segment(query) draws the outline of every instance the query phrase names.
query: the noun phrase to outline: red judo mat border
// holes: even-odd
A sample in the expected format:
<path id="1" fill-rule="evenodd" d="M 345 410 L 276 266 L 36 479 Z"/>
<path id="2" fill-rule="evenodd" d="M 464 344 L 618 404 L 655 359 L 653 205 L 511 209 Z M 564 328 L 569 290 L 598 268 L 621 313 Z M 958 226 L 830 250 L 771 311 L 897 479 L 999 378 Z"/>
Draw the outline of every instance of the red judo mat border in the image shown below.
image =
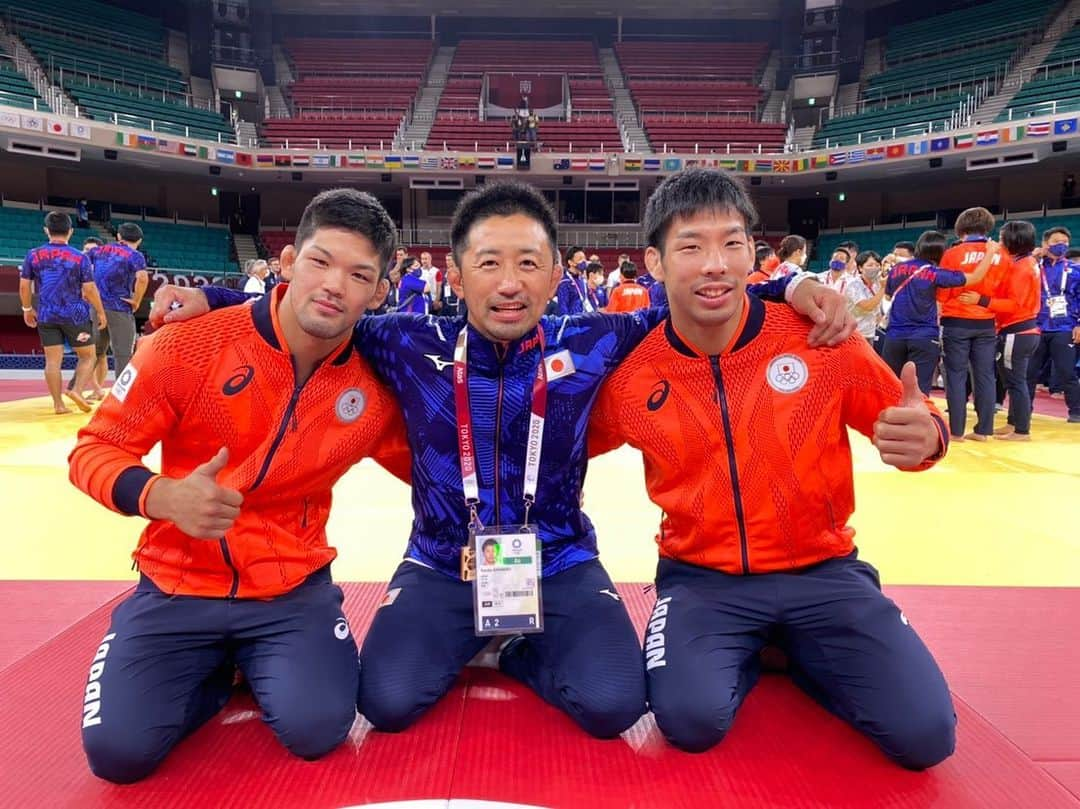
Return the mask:
<path id="1" fill-rule="evenodd" d="M 618 740 L 602 741 L 585 736 L 569 719 L 517 683 L 491 670 L 468 670 L 447 696 L 409 732 L 383 735 L 359 718 L 347 743 L 321 762 L 302 762 L 286 753 L 262 722 L 250 698 L 239 694 L 217 718 L 180 745 L 155 774 L 140 784 L 120 788 L 100 781 L 89 774 L 80 748 L 78 723 L 86 668 L 106 628 L 111 605 L 105 605 L 0 673 L 0 720 L 7 731 L 0 738 L 0 805 L 134 807 L 225 806 L 338 807 L 390 801 L 466 798 L 555 807 L 838 807 L 1079 807 L 1080 802 L 959 698 L 959 741 L 956 755 L 930 772 L 910 773 L 890 764 L 868 741 L 820 708 L 782 676 L 766 676 L 750 696 L 727 740 L 713 751 L 699 755 L 683 754 L 664 743 L 649 716 Z M 385 584 L 346 584 L 346 613 L 361 638 L 385 590 Z M 640 630 L 653 600 L 640 586 L 624 585 L 619 588 Z M 913 617 L 922 611 L 915 594 L 894 593 Z"/>

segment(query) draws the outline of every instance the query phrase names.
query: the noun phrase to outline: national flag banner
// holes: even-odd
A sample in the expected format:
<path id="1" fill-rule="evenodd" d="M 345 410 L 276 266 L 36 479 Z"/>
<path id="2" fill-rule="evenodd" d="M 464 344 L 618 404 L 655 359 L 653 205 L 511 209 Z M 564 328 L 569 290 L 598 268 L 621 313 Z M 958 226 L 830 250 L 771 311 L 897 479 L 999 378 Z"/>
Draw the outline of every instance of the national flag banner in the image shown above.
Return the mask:
<path id="1" fill-rule="evenodd" d="M 403 158 L 403 166 L 407 169 L 418 169 L 420 166 L 420 155 L 405 155 Z"/>
<path id="2" fill-rule="evenodd" d="M 298 168 L 307 168 L 310 164 L 310 157 L 306 155 L 292 155 L 292 166 Z"/>
<path id="3" fill-rule="evenodd" d="M 224 149 L 218 148 L 216 151 L 216 161 L 221 163 L 230 164 L 234 164 L 236 155 L 235 151 L 230 149 Z"/>
<path id="4" fill-rule="evenodd" d="M 999 133 L 996 129 L 989 131 L 981 131 L 977 133 L 976 138 L 977 145 L 982 146 L 996 145 L 999 141 Z"/>
<path id="5" fill-rule="evenodd" d="M 1049 135 L 1051 131 L 1051 122 L 1044 122 L 1030 123 L 1026 124 L 1026 137 L 1041 137 Z"/>
<path id="6" fill-rule="evenodd" d="M 643 161 L 643 167 L 645 171 L 659 171 L 661 168 L 661 160 L 658 158 L 645 158 Z"/>
<path id="7" fill-rule="evenodd" d="M 440 158 L 433 156 L 423 156 L 420 162 L 420 168 L 424 170 L 438 170 L 440 167 Z"/>
<path id="8" fill-rule="evenodd" d="M 183 146 L 180 142 L 174 141 L 170 141 L 163 139 L 159 139 L 157 147 L 158 152 L 176 155 L 182 154 Z"/>
<path id="9" fill-rule="evenodd" d="M 571 162 L 569 158 L 561 158 L 553 160 L 552 167 L 554 171 L 569 171 Z"/>
<path id="10" fill-rule="evenodd" d="M 31 115 L 21 115 L 21 128 L 32 131 L 43 132 L 45 128 L 45 121 L 43 117 Z"/>
<path id="11" fill-rule="evenodd" d="M 737 171 L 738 165 L 738 161 L 735 159 L 719 159 L 717 167 L 723 170 L 732 171 Z"/>
<path id="12" fill-rule="evenodd" d="M 156 136 L 139 134 L 137 140 L 138 149 L 151 150 L 156 148 L 157 142 Z"/>
<path id="13" fill-rule="evenodd" d="M 584 171 L 588 169 L 588 160 L 585 158 L 571 158 L 571 170 L 576 171 Z"/>
<path id="14" fill-rule="evenodd" d="M 45 130 L 48 134 L 57 135 L 68 135 L 68 123 L 62 120 L 53 118 L 47 118 L 45 122 Z"/>
<path id="15" fill-rule="evenodd" d="M 386 155 L 384 161 L 384 167 L 389 170 L 401 169 L 403 166 L 402 156 L 398 155 Z"/>
<path id="16" fill-rule="evenodd" d="M 311 157 L 311 168 L 329 168 L 331 164 L 329 155 L 315 155 Z"/>
<path id="17" fill-rule="evenodd" d="M 279 154 L 274 156 L 274 163 L 275 167 L 290 167 L 292 164 L 292 158 L 288 155 Z"/>
<path id="18" fill-rule="evenodd" d="M 89 124 L 79 122 L 70 124 L 70 134 L 74 137 L 86 140 L 90 140 L 92 136 L 92 130 Z"/>
<path id="19" fill-rule="evenodd" d="M 815 169 L 822 168 L 826 168 L 830 165 L 830 161 L 828 155 L 817 155 L 812 158 L 812 167 Z"/>
<path id="20" fill-rule="evenodd" d="M 496 160 L 494 156 L 482 156 L 477 158 L 476 162 L 478 170 L 494 170 L 496 166 Z"/>
<path id="21" fill-rule="evenodd" d="M 792 160 L 787 160 L 779 159 L 773 161 L 773 165 L 772 168 L 775 173 L 788 173 L 792 171 Z"/>
<path id="22" fill-rule="evenodd" d="M 753 161 L 753 172 L 773 172 L 773 161 L 771 160 L 757 160 Z"/>
<path id="23" fill-rule="evenodd" d="M 459 157 L 458 162 L 459 168 L 467 170 L 475 170 L 477 161 L 475 156 L 466 155 Z"/>
<path id="24" fill-rule="evenodd" d="M 852 164 L 864 162 L 866 159 L 866 151 L 861 149 L 859 150 L 851 150 L 848 155 L 848 164 Z"/>
<path id="25" fill-rule="evenodd" d="M 192 144 L 183 144 L 182 149 L 182 155 L 189 157 L 197 157 L 198 150 L 196 146 Z M 271 161 L 272 164 L 272 158 Z"/>
<path id="26" fill-rule="evenodd" d="M 241 166 L 252 167 L 254 158 L 252 154 L 248 153 L 238 153 L 236 155 L 236 164 Z"/>
<path id="27" fill-rule="evenodd" d="M 886 158 L 886 147 L 873 147 L 866 150 L 867 154 L 867 159 L 870 161 L 878 161 Z"/>
<path id="28" fill-rule="evenodd" d="M 454 156 L 445 156 L 440 159 L 439 165 L 442 170 L 457 170 L 459 166 L 458 158 Z"/>
<path id="29" fill-rule="evenodd" d="M 625 171 L 641 171 L 643 162 L 641 157 L 629 157 L 624 158 L 623 167 Z"/>
<path id="30" fill-rule="evenodd" d="M 366 159 L 365 155 L 359 155 L 355 154 L 351 155 L 343 156 L 342 161 L 342 165 L 345 167 L 353 168 L 366 167 Z"/>
<path id="31" fill-rule="evenodd" d="M 807 158 L 801 158 L 793 161 L 793 171 L 798 172 L 804 172 L 810 170 L 810 160 Z"/>
<path id="32" fill-rule="evenodd" d="M 132 133 L 126 136 L 126 145 L 132 148 L 138 148 L 139 142 L 139 138 L 136 134 Z"/>
<path id="33" fill-rule="evenodd" d="M 891 159 L 900 158 L 905 156 L 906 150 L 904 144 L 894 144 L 886 147 L 886 158 Z"/>
<path id="34" fill-rule="evenodd" d="M 1000 138 L 1002 143 L 1015 142 L 1024 139 L 1026 132 L 1026 128 L 1023 124 L 1019 126 L 1009 127 L 999 130 Z"/>
<path id="35" fill-rule="evenodd" d="M 926 154 L 929 150 L 929 142 L 924 140 L 924 141 L 911 142 L 907 144 L 907 154 L 914 156 Z"/>
<path id="36" fill-rule="evenodd" d="M 948 150 L 951 144 L 951 139 L 948 137 L 941 137 L 937 138 L 930 139 L 930 148 L 931 152 L 936 152 Z"/>
<path id="37" fill-rule="evenodd" d="M 663 171 L 676 172 L 682 170 L 682 160 L 679 158 L 665 158 L 663 161 Z"/>
<path id="38" fill-rule="evenodd" d="M 603 156 L 598 158 L 590 158 L 588 167 L 590 171 L 604 171 L 606 168 L 606 160 Z"/>
<path id="39" fill-rule="evenodd" d="M 1078 129 L 1078 119 L 1075 118 L 1061 120 L 1055 121 L 1053 127 L 1053 135 L 1072 135 L 1077 133 Z"/>
<path id="40" fill-rule="evenodd" d="M 0 111 L 0 126 L 11 128 L 20 128 L 20 118 L 18 113 L 6 111 Z"/>
<path id="41" fill-rule="evenodd" d="M 973 147 L 975 143 L 975 136 L 969 133 L 967 134 L 959 135 L 954 137 L 954 145 L 956 149 L 965 149 Z"/>
<path id="42" fill-rule="evenodd" d="M 839 153 L 831 154 L 828 157 L 830 167 L 831 166 L 836 166 L 845 165 L 848 157 L 846 152 Z"/>
<path id="43" fill-rule="evenodd" d="M 207 147 L 201 146 L 198 149 L 198 158 L 204 160 L 208 159 L 209 151 Z"/>
<path id="44" fill-rule="evenodd" d="M 753 161 L 745 160 L 737 160 L 737 171 L 741 173 L 748 173 L 753 171 Z"/>
<path id="45" fill-rule="evenodd" d="M 255 161 L 256 165 L 260 167 L 266 166 L 269 167 L 274 165 L 275 161 L 274 155 L 270 154 L 263 154 L 261 153 L 256 156 Z"/>
<path id="46" fill-rule="evenodd" d="M 515 155 L 501 155 L 497 157 L 497 169 L 503 170 L 508 169 L 513 169 L 515 164 Z"/>

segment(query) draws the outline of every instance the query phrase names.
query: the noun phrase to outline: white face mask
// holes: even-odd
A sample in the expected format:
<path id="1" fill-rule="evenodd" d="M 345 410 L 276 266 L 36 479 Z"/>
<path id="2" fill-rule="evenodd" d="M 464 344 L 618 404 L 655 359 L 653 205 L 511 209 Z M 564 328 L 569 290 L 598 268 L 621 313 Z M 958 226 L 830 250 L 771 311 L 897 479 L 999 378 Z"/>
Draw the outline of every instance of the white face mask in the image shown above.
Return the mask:
<path id="1" fill-rule="evenodd" d="M 880 277 L 882 270 L 879 266 L 878 268 L 864 268 L 863 272 L 867 278 L 871 281 L 875 281 Z"/>

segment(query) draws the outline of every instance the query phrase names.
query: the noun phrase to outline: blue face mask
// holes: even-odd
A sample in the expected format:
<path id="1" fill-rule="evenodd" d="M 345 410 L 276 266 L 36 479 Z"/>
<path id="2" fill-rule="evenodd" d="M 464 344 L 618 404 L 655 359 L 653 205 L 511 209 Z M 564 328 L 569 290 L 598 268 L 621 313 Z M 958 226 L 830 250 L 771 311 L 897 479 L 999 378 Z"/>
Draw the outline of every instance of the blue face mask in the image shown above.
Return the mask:
<path id="1" fill-rule="evenodd" d="M 588 266 L 588 261 L 581 261 L 576 264 L 576 268 L 580 271 L 584 272 Z"/>
<path id="2" fill-rule="evenodd" d="M 1051 245 L 1048 249 L 1049 253 L 1057 259 L 1064 258 L 1070 248 L 1070 244 L 1064 243 L 1066 244 L 1057 244 Z"/>
<path id="3" fill-rule="evenodd" d="M 845 270 L 847 265 L 846 262 L 839 260 L 831 260 L 829 266 L 829 268 L 834 271 L 840 271 Z"/>

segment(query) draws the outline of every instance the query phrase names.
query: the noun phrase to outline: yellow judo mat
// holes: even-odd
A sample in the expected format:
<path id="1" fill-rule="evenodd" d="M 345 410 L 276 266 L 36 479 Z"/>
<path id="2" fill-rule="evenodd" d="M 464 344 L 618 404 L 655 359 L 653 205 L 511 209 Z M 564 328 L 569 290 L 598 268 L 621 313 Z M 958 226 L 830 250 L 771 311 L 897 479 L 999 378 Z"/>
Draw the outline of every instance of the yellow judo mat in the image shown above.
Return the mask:
<path id="1" fill-rule="evenodd" d="M 861 557 L 876 565 L 887 584 L 1022 586 L 1080 586 L 1080 425 L 1035 415 L 1031 442 L 954 443 L 945 461 L 926 473 L 903 473 L 882 464 L 869 441 L 852 432 L 857 504 L 852 520 Z M 0 403 L 0 511 L 3 515 L 1 579 L 134 579 L 130 556 L 144 521 L 111 513 L 74 488 L 67 479 L 66 457 L 87 414 L 51 415 L 50 400 L 44 397 Z M 411 522 L 410 489 L 368 460 L 352 469 L 336 486 L 328 534 L 339 555 L 333 569 L 337 580 L 387 580 L 403 554 Z M 615 581 L 651 581 L 656 563 L 655 534 L 660 512 L 647 499 L 640 455 L 627 447 L 592 461 L 585 489 L 585 510 L 597 527 L 601 559 Z M 157 451 L 147 458 L 148 467 L 157 469 Z"/>

